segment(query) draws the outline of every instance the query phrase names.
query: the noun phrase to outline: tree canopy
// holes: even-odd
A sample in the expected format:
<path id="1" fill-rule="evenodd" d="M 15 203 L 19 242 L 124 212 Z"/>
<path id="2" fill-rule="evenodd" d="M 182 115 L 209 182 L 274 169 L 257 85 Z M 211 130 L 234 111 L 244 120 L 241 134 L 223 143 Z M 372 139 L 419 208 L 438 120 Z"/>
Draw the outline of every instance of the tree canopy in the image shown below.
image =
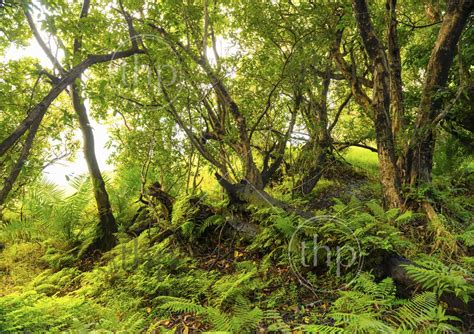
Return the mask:
<path id="1" fill-rule="evenodd" d="M 0 260 L 0 277 L 5 284 L 0 294 L 0 331 L 123 330 L 134 332 L 198 332 L 216 330 L 235 333 L 280 331 L 285 332 L 455 332 L 472 330 L 472 253 L 474 113 L 474 37 L 472 0 L 346 0 L 278 1 L 218 0 L 154 1 L 118 0 L 0 0 L 0 161 L 0 244 L 5 260 Z M 45 178 L 44 171 L 48 166 L 84 158 L 89 173 L 71 179 L 67 190 Z M 337 251 L 337 261 L 308 267 L 304 255 L 306 245 Z M 96 145 L 94 123 L 107 127 L 110 171 L 101 170 L 97 157 L 104 151 Z M 24 251 L 32 255 L 19 265 L 40 276 L 28 280 L 14 264 Z M 31 44 L 39 45 L 40 57 L 22 57 L 22 49 Z M 59 320 L 47 317 L 34 320 L 34 313 L 59 308 Z M 133 245 L 135 254 L 131 261 L 126 250 Z M 113 300 L 118 290 L 123 302 Z M 30 316 L 25 308 L 32 303 Z"/>

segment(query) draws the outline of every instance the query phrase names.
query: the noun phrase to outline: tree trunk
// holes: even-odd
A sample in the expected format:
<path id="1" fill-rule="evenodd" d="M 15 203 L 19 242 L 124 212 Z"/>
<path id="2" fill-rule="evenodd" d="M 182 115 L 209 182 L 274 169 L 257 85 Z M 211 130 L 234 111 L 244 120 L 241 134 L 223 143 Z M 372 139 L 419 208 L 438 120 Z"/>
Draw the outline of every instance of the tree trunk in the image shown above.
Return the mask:
<path id="1" fill-rule="evenodd" d="M 155 200 L 162 205 L 165 210 L 165 219 L 170 220 L 171 222 L 172 216 L 173 205 L 175 201 L 175 200 L 171 195 L 166 192 L 162 190 L 162 186 L 159 182 L 155 182 L 149 187 L 148 192 L 148 194 Z"/>
<path id="2" fill-rule="evenodd" d="M 399 287 L 398 291 L 402 296 L 407 298 L 411 296 L 415 290 L 423 290 L 421 286 L 414 281 L 408 274 L 405 268 L 406 265 L 419 266 L 411 261 L 395 253 L 391 253 L 386 255 L 381 264 L 382 275 L 391 277 L 398 286 Z M 443 302 L 447 304 L 448 314 L 453 314 L 463 319 L 467 323 L 472 320 L 473 310 L 474 312 L 474 301 L 471 301 L 466 304 L 458 297 L 453 293 L 445 292 L 438 298 Z"/>
<path id="3" fill-rule="evenodd" d="M 396 139 L 400 139 L 398 134 L 402 134 L 405 127 L 404 114 L 403 87 L 401 73 L 402 69 L 400 51 L 398 44 L 397 27 L 397 22 L 398 24 L 396 13 L 397 0 L 387 0 L 387 9 L 388 25 L 387 29 L 388 33 L 388 49 L 387 58 L 389 67 L 390 89 L 390 102 L 391 114 L 393 118 L 392 127 L 394 136 Z M 400 140 L 396 140 L 397 144 Z"/>
<path id="4" fill-rule="evenodd" d="M 387 12 L 387 28 L 388 50 L 387 57 L 389 69 L 390 87 L 390 112 L 392 119 L 392 130 L 394 139 L 397 167 L 400 174 L 400 183 L 405 178 L 404 172 L 405 158 L 403 152 L 406 151 L 406 142 L 404 136 L 406 127 L 405 116 L 405 111 L 403 93 L 402 70 L 400 50 L 398 43 L 397 25 L 398 23 L 396 11 L 397 4 L 397 0 L 387 0 L 386 4 Z"/>
<path id="5" fill-rule="evenodd" d="M 306 161 L 310 158 L 310 164 L 309 168 L 303 171 L 303 175 L 301 181 L 297 184 L 296 188 L 304 195 L 308 195 L 314 188 L 317 184 L 321 178 L 327 161 L 330 154 L 330 147 L 320 142 L 311 141 L 304 146 L 301 153 L 300 160 L 298 163 L 300 168 L 306 165 Z"/>
<path id="6" fill-rule="evenodd" d="M 108 194 L 105 187 L 105 183 L 100 171 L 95 152 L 93 131 L 89 121 L 86 108 L 80 95 L 80 90 L 78 84 L 74 83 L 71 86 L 73 105 L 78 118 L 83 137 L 83 146 L 84 156 L 86 161 L 93 186 L 93 189 L 98 211 L 99 221 L 97 228 L 97 234 L 96 239 L 91 247 L 103 251 L 109 250 L 115 246 L 116 240 L 114 234 L 117 230 L 115 219 L 112 212 Z"/>
<path id="7" fill-rule="evenodd" d="M 400 181 L 400 177 L 396 163 L 396 159 L 394 143 L 391 127 L 389 112 L 387 91 L 384 89 L 376 89 L 381 82 L 386 82 L 386 78 L 380 78 L 387 73 L 379 73 L 376 68 L 374 79 L 374 97 L 372 102 L 375 115 L 374 121 L 376 134 L 377 148 L 379 160 L 379 165 L 380 181 L 382 185 L 384 200 L 384 206 L 387 208 L 395 208 L 401 206 Z"/>
<path id="8" fill-rule="evenodd" d="M 331 148 L 332 141 L 330 131 L 336 124 L 329 126 L 328 117 L 328 94 L 331 81 L 331 67 L 329 64 L 323 76 L 320 98 L 317 100 L 309 90 L 309 103 L 306 114 L 306 121 L 310 136 L 310 141 L 304 145 L 299 156 L 296 164 L 302 175 L 302 179 L 298 183 L 296 188 L 304 195 L 309 194 L 317 184 L 322 176 L 326 163 L 332 155 Z M 341 106 L 343 107 L 346 102 Z"/>
<path id="9" fill-rule="evenodd" d="M 441 111 L 443 99 L 440 93 L 446 85 L 448 78 L 449 70 L 453 62 L 455 54 L 456 46 L 460 38 L 462 30 L 466 24 L 470 14 L 474 8 L 474 2 L 470 0 L 450 0 L 447 5 L 446 14 L 444 15 L 442 24 L 427 67 L 425 80 L 413 137 L 407 153 L 407 175 L 410 185 L 415 186 L 422 182 L 431 182 L 431 175 L 436 134 L 434 130 L 434 121 Z"/>
<path id="10" fill-rule="evenodd" d="M 10 175 L 5 179 L 3 188 L 0 191 L 0 207 L 4 204 L 18 177 L 24 164 L 28 157 L 35 138 L 40 124 L 42 119 L 36 119 L 31 126 L 27 137 L 24 144 L 23 148 L 17 161 L 10 173 Z"/>
<path id="11" fill-rule="evenodd" d="M 252 185 L 247 183 L 232 184 L 216 172 L 215 176 L 218 182 L 224 189 L 228 195 L 232 204 L 250 204 L 262 208 L 276 207 L 289 213 L 298 215 L 306 219 L 310 219 L 314 216 L 311 212 L 307 212 L 297 208 L 292 207 L 286 203 L 278 200 L 274 198 L 264 191 L 258 189 Z"/>
<path id="12" fill-rule="evenodd" d="M 327 113 L 325 117 L 320 115 L 317 119 L 318 129 L 318 133 L 306 144 L 303 147 L 297 162 L 298 169 L 301 171 L 302 177 L 301 181 L 297 184 L 296 188 L 304 195 L 308 195 L 315 187 L 321 178 L 325 168 L 332 157 L 331 145 L 332 141 L 330 134 L 327 127 Z"/>
<path id="13" fill-rule="evenodd" d="M 356 18 L 357 25 L 366 50 L 373 62 L 373 95 L 371 105 L 373 113 L 380 169 L 380 180 L 382 185 L 384 197 L 384 205 L 388 208 L 400 207 L 402 203 L 400 191 L 400 177 L 396 162 L 396 158 L 394 141 L 390 111 L 390 74 L 387 58 L 383 46 L 379 40 L 372 26 L 366 0 L 353 0 L 353 7 Z"/>

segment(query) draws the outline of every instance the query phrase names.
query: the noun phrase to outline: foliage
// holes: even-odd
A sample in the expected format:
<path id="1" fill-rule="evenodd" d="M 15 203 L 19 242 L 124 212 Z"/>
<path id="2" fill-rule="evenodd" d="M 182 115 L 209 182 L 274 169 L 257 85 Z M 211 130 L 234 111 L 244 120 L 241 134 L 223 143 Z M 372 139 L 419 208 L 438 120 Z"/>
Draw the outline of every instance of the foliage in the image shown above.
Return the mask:
<path id="1" fill-rule="evenodd" d="M 53 183 L 46 181 L 33 187 L 23 199 L 12 211 L 21 211 L 21 215 L 12 215 L 11 220 L 7 223 L 2 231 L 2 240 L 5 242 L 21 240 L 27 241 L 34 240 L 46 240 L 51 237 L 71 244 L 78 240 L 86 227 L 87 220 L 91 215 L 90 204 L 92 198 L 90 182 L 86 177 L 81 176 L 71 180 L 70 185 L 73 193 L 68 196 Z M 28 224 L 28 228 L 24 227 Z"/>
<path id="2" fill-rule="evenodd" d="M 327 1 L 144 1 L 0 0 L 0 333 L 32 332 L 235 333 L 296 332 L 337 333 L 449 333 L 469 330 L 465 312 L 445 301 L 451 295 L 466 304 L 473 301 L 474 229 L 473 95 L 474 31 L 472 27 L 472 1 L 387 1 L 349 0 Z M 416 288 L 392 281 L 391 256 L 415 261 L 404 267 L 408 280 L 416 282 Z M 67 163 L 67 186 L 50 170 Z M 88 165 L 89 175 L 75 175 L 79 161 Z M 159 188 L 170 202 L 166 210 L 154 190 Z M 81 132 L 85 153 L 77 155 Z M 450 17 L 451 10 L 463 12 Z M 400 299 L 402 291 L 411 297 Z"/>
<path id="3" fill-rule="evenodd" d="M 428 332 L 438 333 L 459 332 L 450 322 L 460 320 L 455 317 L 446 315 L 446 311 L 438 303 L 435 295 L 430 292 L 423 292 L 408 300 L 399 300 L 395 298 L 395 288 L 392 279 L 386 279 L 376 284 L 370 275 L 364 274 L 358 278 L 353 290 L 341 292 L 341 297 L 335 301 L 327 317 L 333 320 L 333 325 L 309 325 L 300 327 L 306 332 L 329 333 L 359 333 L 382 332 L 391 333 L 410 332 Z"/>
<path id="4" fill-rule="evenodd" d="M 415 265 L 410 265 L 406 266 L 406 270 L 411 278 L 425 289 L 433 290 L 436 295 L 439 296 L 446 292 L 451 292 L 466 303 L 471 300 L 474 294 L 474 289 L 472 283 L 472 273 L 465 269 L 457 265 L 446 266 L 439 260 L 435 258 L 428 258 L 415 261 Z"/>

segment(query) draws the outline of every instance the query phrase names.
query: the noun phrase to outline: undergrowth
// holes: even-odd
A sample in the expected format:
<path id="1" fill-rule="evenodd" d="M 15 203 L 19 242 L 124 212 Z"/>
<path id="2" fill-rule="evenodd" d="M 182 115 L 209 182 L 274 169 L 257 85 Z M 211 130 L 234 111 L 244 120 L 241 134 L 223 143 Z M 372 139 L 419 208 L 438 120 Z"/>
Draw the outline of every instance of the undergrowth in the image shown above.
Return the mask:
<path id="1" fill-rule="evenodd" d="M 226 201 L 218 202 L 197 194 L 178 197 L 171 221 L 162 221 L 137 236 L 120 233 L 120 243 L 92 266 L 83 266 L 76 256 L 77 245 L 87 237 L 94 223 L 80 215 L 87 215 L 90 203 L 83 195 L 83 179 L 77 179 L 75 194 L 65 197 L 51 190 L 50 185 L 29 197 L 19 221 L 13 207 L 7 222 L 2 228 L 0 241 L 5 245 L 0 262 L 0 275 L 2 282 L 0 305 L 0 333 L 31 332 L 73 332 L 180 333 L 203 332 L 236 333 L 270 332 L 347 333 L 453 333 L 466 328 L 459 317 L 449 315 L 444 298 L 449 293 L 466 303 L 471 302 L 474 292 L 472 282 L 474 262 L 467 251 L 472 245 L 473 225 L 468 223 L 472 216 L 463 200 L 444 201 L 439 226 L 427 223 L 424 216 L 410 211 L 386 210 L 375 200 L 359 199 L 353 195 L 349 200 L 334 198 L 330 207 L 312 211 L 316 217 L 332 217 L 308 222 L 297 215 L 275 208 L 249 207 L 237 215 Z M 341 268 L 334 261 L 322 267 L 307 268 L 313 255 L 305 254 L 304 262 L 291 262 L 302 255 L 297 242 L 305 241 L 309 250 L 317 245 L 312 237 L 316 232 L 318 237 L 317 243 L 334 247 L 344 244 L 356 248 L 363 266 L 356 264 Z M 405 267 L 410 278 L 420 286 L 412 296 L 400 294 L 395 283 L 376 269 L 383 256 L 394 253 L 413 259 L 414 263 Z M 246 219 L 246 223 L 258 226 L 254 236 L 249 238 L 237 232 L 228 233 L 230 224 L 237 219 Z M 173 231 L 172 236 L 154 243 L 154 237 L 167 228 Z M 287 199 L 282 189 L 279 197 L 302 207 L 308 199 Z M 339 256 L 343 263 L 351 263 L 351 252 L 340 252 Z M 428 247 L 423 240 L 434 240 L 438 248 Z M 131 213 L 125 210 L 120 216 L 124 221 L 130 218 Z M 440 198 L 448 195 L 445 189 L 437 193 Z M 38 233 L 47 227 L 51 233 Z"/>

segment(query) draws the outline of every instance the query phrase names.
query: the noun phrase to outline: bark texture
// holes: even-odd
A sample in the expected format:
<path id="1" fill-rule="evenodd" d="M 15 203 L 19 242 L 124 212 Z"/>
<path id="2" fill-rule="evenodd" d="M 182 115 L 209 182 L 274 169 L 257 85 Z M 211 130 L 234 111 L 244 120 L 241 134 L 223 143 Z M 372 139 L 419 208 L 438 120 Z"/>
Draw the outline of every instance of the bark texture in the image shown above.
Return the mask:
<path id="1" fill-rule="evenodd" d="M 390 97 L 390 72 L 387 57 L 383 46 L 379 40 L 372 25 L 366 0 L 352 0 L 353 8 L 357 24 L 366 52 L 372 60 L 373 70 L 373 94 L 370 106 L 373 115 L 376 137 L 380 168 L 380 178 L 383 189 L 385 207 L 389 208 L 400 207 L 402 203 L 401 199 L 400 188 L 401 184 L 400 177 L 396 162 L 395 146 L 390 111 L 391 102 Z"/>
<path id="2" fill-rule="evenodd" d="M 321 97 L 317 100 L 310 91 L 309 93 L 309 102 L 307 107 L 304 112 L 310 134 L 310 141 L 303 146 L 301 153 L 296 164 L 302 177 L 300 182 L 298 183 L 297 188 L 303 195 L 307 195 L 312 191 L 319 181 L 326 166 L 326 162 L 331 158 L 332 154 L 331 150 L 332 144 L 328 119 L 328 94 L 331 81 L 331 70 L 329 66 L 323 75 Z"/>
<path id="3" fill-rule="evenodd" d="M 430 182 L 433 163 L 433 158 L 436 134 L 434 121 L 442 109 L 443 98 L 439 95 L 445 87 L 448 79 L 448 75 L 456 52 L 456 45 L 458 44 L 462 31 L 466 24 L 470 15 L 474 8 L 474 1 L 470 0 L 451 0 L 447 2 L 447 7 L 436 42 L 432 50 L 429 62 L 426 71 L 426 75 L 414 131 L 414 135 L 407 153 L 407 162 L 406 168 L 408 181 L 412 187 L 424 182 Z"/>
<path id="4" fill-rule="evenodd" d="M 37 119 L 30 128 L 28 135 L 26 139 L 19 157 L 16 163 L 11 171 L 9 175 L 4 181 L 3 187 L 0 191 L 0 207 L 4 204 L 16 181 L 23 167 L 29 156 L 32 147 L 41 121 Z"/>
<path id="5" fill-rule="evenodd" d="M 79 121 L 80 127 L 83 137 L 83 147 L 84 157 L 86 161 L 93 186 L 94 195 L 98 211 L 99 223 L 97 227 L 97 240 L 94 241 L 94 246 L 101 251 L 107 251 L 114 247 L 116 243 L 116 239 L 114 235 L 117 231 L 117 227 L 110 203 L 108 194 L 105 186 L 105 182 L 102 176 L 96 157 L 93 131 L 88 117 L 86 108 L 80 94 L 80 90 L 78 85 L 75 83 L 71 85 L 73 106 Z"/>
<path id="6" fill-rule="evenodd" d="M 232 204 L 251 204 L 261 208 L 274 207 L 279 208 L 289 213 L 296 214 L 306 219 L 310 219 L 314 216 L 312 213 L 304 211 L 300 209 L 292 207 L 286 203 L 275 199 L 263 190 L 258 189 L 251 184 L 244 182 L 237 184 L 233 184 L 217 173 L 215 175 L 218 182 L 224 189 L 228 195 Z"/>
<path id="7" fill-rule="evenodd" d="M 396 12 L 397 0 L 387 0 L 386 6 L 387 8 L 387 28 L 388 50 L 387 57 L 389 69 L 390 87 L 390 104 L 391 114 L 393 118 L 392 127 L 394 136 L 397 140 L 397 134 L 402 134 L 405 127 L 405 122 L 403 93 L 402 72 L 400 49 L 398 44 L 397 23 L 397 17 Z"/>
<path id="8" fill-rule="evenodd" d="M 84 155 L 88 168 L 90 177 L 92 182 L 94 195 L 98 211 L 99 223 L 97 226 L 95 239 L 89 250 L 96 250 L 107 251 L 111 249 L 115 246 L 117 241 L 114 234 L 118 231 L 114 215 L 113 214 L 109 198 L 96 156 L 94 136 L 84 101 L 81 95 L 81 84 L 80 86 L 81 75 L 71 84 L 71 91 L 74 110 L 78 118 L 80 127 L 83 137 L 83 149 Z M 84 0 L 79 19 L 85 18 L 88 14 L 90 6 L 90 0 Z M 82 35 L 74 39 L 73 54 L 77 54 L 81 51 L 82 45 Z"/>

